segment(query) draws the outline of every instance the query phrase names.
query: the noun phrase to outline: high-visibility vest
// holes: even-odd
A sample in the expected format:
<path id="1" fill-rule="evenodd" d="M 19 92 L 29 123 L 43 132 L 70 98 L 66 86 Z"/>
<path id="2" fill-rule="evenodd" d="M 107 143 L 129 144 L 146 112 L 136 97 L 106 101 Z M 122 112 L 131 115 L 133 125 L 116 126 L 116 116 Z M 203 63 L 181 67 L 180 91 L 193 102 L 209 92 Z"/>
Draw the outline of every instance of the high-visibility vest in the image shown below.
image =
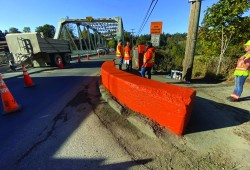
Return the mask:
<path id="1" fill-rule="evenodd" d="M 124 60 L 131 60 L 132 59 L 131 54 L 131 50 L 129 46 L 125 46 L 124 51 Z"/>
<path id="2" fill-rule="evenodd" d="M 154 47 L 152 47 L 148 49 L 144 55 L 144 57 L 143 62 L 145 67 L 153 67 L 155 58 L 155 51 Z M 149 60 L 146 64 L 146 62 L 149 58 Z"/>
<path id="3" fill-rule="evenodd" d="M 239 58 L 237 63 L 236 70 L 250 70 L 250 67 L 245 64 L 244 60 L 248 59 L 249 57 L 250 59 L 250 54 L 246 55 L 245 55 Z"/>
<path id="4" fill-rule="evenodd" d="M 121 45 L 117 45 L 116 51 L 116 55 L 118 59 L 122 57 L 123 55 L 123 49 Z"/>
<path id="5" fill-rule="evenodd" d="M 238 59 L 237 64 L 234 75 L 243 76 L 247 76 L 249 75 L 250 67 L 246 65 L 244 61 L 250 58 L 250 54 L 246 54 L 244 55 Z"/>

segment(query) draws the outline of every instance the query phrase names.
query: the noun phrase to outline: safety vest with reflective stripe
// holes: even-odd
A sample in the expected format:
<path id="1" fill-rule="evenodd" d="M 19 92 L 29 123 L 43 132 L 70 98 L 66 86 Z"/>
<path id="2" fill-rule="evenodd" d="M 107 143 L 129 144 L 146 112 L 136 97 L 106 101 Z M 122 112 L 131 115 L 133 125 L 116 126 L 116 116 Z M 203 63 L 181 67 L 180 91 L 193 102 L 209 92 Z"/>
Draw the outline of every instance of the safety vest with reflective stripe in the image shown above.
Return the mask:
<path id="1" fill-rule="evenodd" d="M 250 58 L 250 54 L 247 54 L 243 56 L 238 59 L 236 70 L 250 70 L 250 67 L 246 65 L 244 61 L 249 58 Z"/>
<path id="2" fill-rule="evenodd" d="M 249 74 L 250 67 L 246 65 L 244 61 L 250 58 L 250 54 L 245 54 L 245 55 L 239 58 L 237 64 L 236 69 L 234 75 L 241 76 L 248 76 Z"/>
<path id="3" fill-rule="evenodd" d="M 116 55 L 118 59 L 122 57 L 123 57 L 123 49 L 121 45 L 117 45 L 116 51 Z"/>
<path id="4" fill-rule="evenodd" d="M 148 49 L 144 55 L 144 57 L 143 62 L 145 67 L 153 67 L 155 58 L 155 51 L 154 47 L 152 47 Z"/>
<path id="5" fill-rule="evenodd" d="M 124 51 L 124 60 L 131 60 L 132 59 L 131 50 L 129 46 L 125 46 Z"/>

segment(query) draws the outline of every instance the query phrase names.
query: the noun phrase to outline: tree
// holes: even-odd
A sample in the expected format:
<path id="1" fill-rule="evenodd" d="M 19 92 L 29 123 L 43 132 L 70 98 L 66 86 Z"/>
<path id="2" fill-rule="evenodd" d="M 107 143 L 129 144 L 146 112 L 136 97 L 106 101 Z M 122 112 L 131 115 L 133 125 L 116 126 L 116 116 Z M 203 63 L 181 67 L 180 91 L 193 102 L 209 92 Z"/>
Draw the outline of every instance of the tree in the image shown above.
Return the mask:
<path id="1" fill-rule="evenodd" d="M 136 45 L 145 45 L 148 40 L 149 42 L 151 38 L 150 34 L 145 34 L 147 35 L 142 35 L 138 37 L 135 37 L 136 41 Z"/>
<path id="2" fill-rule="evenodd" d="M 42 32 L 45 38 L 53 38 L 55 34 L 55 27 L 52 25 L 45 24 L 44 26 L 40 26 L 35 29 L 36 32 Z"/>
<path id="3" fill-rule="evenodd" d="M 9 33 L 20 33 L 20 32 L 17 28 L 13 27 L 12 27 L 10 28 L 9 29 Z"/>
<path id="4" fill-rule="evenodd" d="M 5 41 L 5 37 L 4 33 L 0 30 L 0 41 Z"/>
<path id="5" fill-rule="evenodd" d="M 115 48 L 115 40 L 109 40 L 108 45 L 109 48 Z"/>
<path id="6" fill-rule="evenodd" d="M 0 30 L 0 38 L 4 37 L 4 33 Z"/>
<path id="7" fill-rule="evenodd" d="M 24 34 L 25 33 L 31 32 L 31 31 L 30 27 L 24 27 L 23 30 Z"/>
<path id="8" fill-rule="evenodd" d="M 224 55 L 227 49 L 231 43 L 237 39 L 237 42 L 241 38 L 245 37 L 245 32 L 249 32 L 249 26 L 246 27 L 247 23 L 249 24 L 249 17 L 245 17 L 241 16 L 250 8 L 249 0 L 219 0 L 219 2 L 206 9 L 203 21 L 202 22 L 202 26 L 200 29 L 199 36 L 201 39 L 201 43 L 208 53 L 215 55 L 219 55 L 219 59 L 216 72 L 216 76 L 220 73 L 221 65 L 223 61 Z"/>
<path id="9" fill-rule="evenodd" d="M 131 37 L 131 33 L 126 31 L 124 33 L 124 40 L 125 42 L 129 41 L 130 42 Z"/>

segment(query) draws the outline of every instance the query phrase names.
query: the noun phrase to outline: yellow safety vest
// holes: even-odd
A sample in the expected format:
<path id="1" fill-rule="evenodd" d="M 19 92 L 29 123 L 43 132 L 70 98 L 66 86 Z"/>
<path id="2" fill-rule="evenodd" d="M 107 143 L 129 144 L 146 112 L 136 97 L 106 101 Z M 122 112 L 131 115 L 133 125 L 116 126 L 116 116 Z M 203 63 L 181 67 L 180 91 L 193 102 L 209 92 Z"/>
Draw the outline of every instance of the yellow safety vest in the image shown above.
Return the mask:
<path id="1" fill-rule="evenodd" d="M 245 55 L 239 58 L 237 64 L 234 74 L 234 75 L 239 76 L 248 76 L 249 74 L 250 67 L 247 66 L 244 62 L 244 60 L 246 60 L 250 58 L 250 54 L 245 54 Z"/>
<path id="2" fill-rule="evenodd" d="M 120 56 L 121 58 L 123 54 L 123 52 L 119 50 L 124 50 L 123 49 L 121 45 L 117 45 L 116 51 L 116 55 L 119 60 Z M 119 48 L 120 46 L 120 49 Z"/>

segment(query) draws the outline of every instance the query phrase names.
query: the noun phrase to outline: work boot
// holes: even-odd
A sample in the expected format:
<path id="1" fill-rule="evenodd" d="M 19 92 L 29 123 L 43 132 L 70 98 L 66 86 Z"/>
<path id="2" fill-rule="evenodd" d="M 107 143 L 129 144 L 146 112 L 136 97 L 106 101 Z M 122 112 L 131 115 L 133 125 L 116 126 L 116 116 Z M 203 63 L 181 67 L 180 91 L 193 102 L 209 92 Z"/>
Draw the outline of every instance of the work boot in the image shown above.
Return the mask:
<path id="1" fill-rule="evenodd" d="M 230 96 L 226 98 L 228 101 L 233 102 L 239 102 L 239 99 L 234 99 L 234 98 Z"/>

